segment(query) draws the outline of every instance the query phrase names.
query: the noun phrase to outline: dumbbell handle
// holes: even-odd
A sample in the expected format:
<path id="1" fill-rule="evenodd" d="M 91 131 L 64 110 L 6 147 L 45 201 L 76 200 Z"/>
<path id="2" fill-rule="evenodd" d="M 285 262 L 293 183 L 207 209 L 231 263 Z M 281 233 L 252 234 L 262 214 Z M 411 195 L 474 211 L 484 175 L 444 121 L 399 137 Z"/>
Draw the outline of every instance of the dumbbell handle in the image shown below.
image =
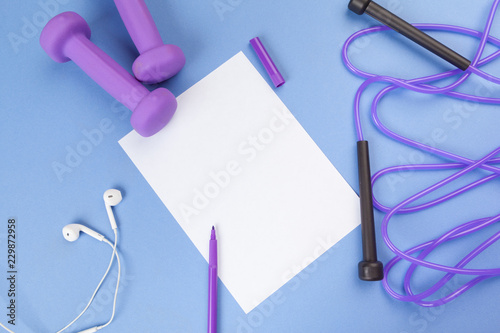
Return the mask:
<path id="1" fill-rule="evenodd" d="M 151 14 L 143 0 L 114 0 L 115 4 L 130 35 L 139 52 L 141 54 L 160 46 L 163 45 L 163 41 Z"/>
<path id="2" fill-rule="evenodd" d="M 78 65 L 82 70 L 111 95 L 131 110 L 135 110 L 137 106 L 150 92 L 113 59 L 93 43 L 83 34 L 75 34 L 72 38 L 68 40 L 65 49 L 65 55 Z"/>

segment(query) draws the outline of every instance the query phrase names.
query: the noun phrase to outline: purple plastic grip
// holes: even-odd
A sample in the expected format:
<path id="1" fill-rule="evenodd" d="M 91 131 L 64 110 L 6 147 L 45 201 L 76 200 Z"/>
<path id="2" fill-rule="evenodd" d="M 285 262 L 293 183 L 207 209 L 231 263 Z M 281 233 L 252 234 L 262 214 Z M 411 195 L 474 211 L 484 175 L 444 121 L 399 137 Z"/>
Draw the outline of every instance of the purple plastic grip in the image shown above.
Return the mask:
<path id="1" fill-rule="evenodd" d="M 173 116 L 177 107 L 175 96 L 165 88 L 159 88 L 150 93 L 147 89 L 107 54 L 90 41 L 91 31 L 86 21 L 79 14 L 72 12 L 66 12 L 56 16 L 47 23 L 40 36 L 40 44 L 47 54 L 54 60 L 61 63 L 72 60 L 89 76 L 112 96 L 133 111 L 131 122 L 135 130 L 141 135 L 147 137 L 153 135 L 163 128 Z"/>
<path id="2" fill-rule="evenodd" d="M 285 83 L 285 81 L 275 64 L 262 43 L 258 37 L 254 37 L 256 38 L 251 39 L 250 42 L 260 60 L 264 66 L 272 81 L 275 87 L 279 87 Z"/>
<path id="3" fill-rule="evenodd" d="M 136 47 L 141 55 L 135 61 L 132 67 L 134 74 L 138 80 L 149 84 L 158 83 L 166 80 L 177 74 L 181 70 L 185 64 L 185 57 L 181 49 L 177 46 L 169 44 L 164 45 L 163 41 L 151 14 L 143 0 L 114 0 L 115 4 L 126 27 Z"/>

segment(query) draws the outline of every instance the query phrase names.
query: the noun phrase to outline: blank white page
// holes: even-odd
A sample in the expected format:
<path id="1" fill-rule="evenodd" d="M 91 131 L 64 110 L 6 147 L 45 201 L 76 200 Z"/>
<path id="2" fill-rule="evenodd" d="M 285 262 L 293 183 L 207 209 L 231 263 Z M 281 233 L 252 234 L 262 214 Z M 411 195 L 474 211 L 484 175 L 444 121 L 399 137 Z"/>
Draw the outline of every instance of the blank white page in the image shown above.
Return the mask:
<path id="1" fill-rule="evenodd" d="M 212 225 L 216 225 L 219 253 L 219 277 L 245 312 L 249 312 L 282 286 L 309 263 L 317 258 L 351 231 L 359 224 L 359 198 L 241 51 L 217 69 L 178 97 L 178 109 L 172 120 L 162 131 L 150 138 L 143 138 L 133 131 L 119 141 L 122 147 L 203 256 L 208 260 L 208 244 Z"/>

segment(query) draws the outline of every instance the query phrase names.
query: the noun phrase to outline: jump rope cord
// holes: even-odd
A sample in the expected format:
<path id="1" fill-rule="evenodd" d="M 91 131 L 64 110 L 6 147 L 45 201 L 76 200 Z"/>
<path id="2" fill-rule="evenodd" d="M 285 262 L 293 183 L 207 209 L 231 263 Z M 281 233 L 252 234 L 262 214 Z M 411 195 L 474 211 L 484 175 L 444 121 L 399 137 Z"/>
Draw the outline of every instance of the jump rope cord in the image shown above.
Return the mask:
<path id="1" fill-rule="evenodd" d="M 402 88 L 424 94 L 441 94 L 452 98 L 486 104 L 500 104 L 500 98 L 484 97 L 455 91 L 473 74 L 496 84 L 500 84 L 500 78 L 490 75 L 479 68 L 500 57 L 500 50 L 482 58 L 487 43 L 500 48 L 500 40 L 489 35 L 500 0 L 495 0 L 489 14 L 484 32 L 457 26 L 438 24 L 415 24 L 414 26 L 423 30 L 446 31 L 475 37 L 480 39 L 479 47 L 470 66 L 465 72 L 459 69 L 428 76 L 407 80 L 365 72 L 355 67 L 348 57 L 348 49 L 356 39 L 373 33 L 390 30 L 387 26 L 378 26 L 358 31 L 347 39 L 342 50 L 342 58 L 347 68 L 353 73 L 366 79 L 356 93 L 354 103 L 354 113 L 357 137 L 359 141 L 364 140 L 360 113 L 360 101 L 364 91 L 372 84 L 378 82 L 389 84 L 375 96 L 371 106 L 371 116 L 376 127 L 386 136 L 404 144 L 448 160 L 450 163 L 403 165 L 386 168 L 374 174 L 372 178 L 372 186 L 382 177 L 391 173 L 405 171 L 457 170 L 454 174 L 407 198 L 393 207 L 384 206 L 374 196 L 374 206 L 385 214 L 381 225 L 383 241 L 396 256 L 385 265 L 384 272 L 383 286 L 392 297 L 402 301 L 412 302 L 425 307 L 434 307 L 448 303 L 482 281 L 500 275 L 500 268 L 492 269 L 475 269 L 465 268 L 471 261 L 500 239 L 500 232 L 496 233 L 462 258 L 455 266 L 447 266 L 425 260 L 431 252 L 444 243 L 469 235 L 500 221 L 500 215 L 470 221 L 452 229 L 436 239 L 424 243 L 407 250 L 401 250 L 393 243 L 388 233 L 388 226 L 391 218 L 398 214 L 415 213 L 445 202 L 475 188 L 500 177 L 500 168 L 496 167 L 500 160 L 497 156 L 500 152 L 500 147 L 478 160 L 474 160 L 412 140 L 391 130 L 383 124 L 378 115 L 378 106 L 383 97 L 396 89 Z M 478 169 L 489 172 L 489 175 L 433 200 L 417 205 L 411 205 L 416 201 L 442 188 L 448 184 Z M 425 291 L 415 294 L 410 285 L 413 274 L 419 266 L 441 271 L 445 274 L 439 281 Z M 404 293 L 397 292 L 389 285 L 388 278 L 390 270 L 401 260 L 409 261 L 410 265 L 405 275 L 403 283 Z M 470 276 L 470 280 L 455 290 L 439 298 L 431 297 L 441 290 L 456 274 Z M 444 87 L 435 86 L 431 83 L 456 76 L 456 81 Z"/>

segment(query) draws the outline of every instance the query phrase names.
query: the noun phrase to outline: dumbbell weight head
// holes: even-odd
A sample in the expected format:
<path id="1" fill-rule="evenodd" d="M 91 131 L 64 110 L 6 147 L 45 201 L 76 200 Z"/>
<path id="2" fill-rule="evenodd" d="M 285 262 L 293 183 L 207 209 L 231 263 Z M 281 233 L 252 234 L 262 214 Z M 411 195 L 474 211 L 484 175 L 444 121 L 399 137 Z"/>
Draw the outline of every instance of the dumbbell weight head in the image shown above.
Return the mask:
<path id="1" fill-rule="evenodd" d="M 162 87 L 153 91 L 142 100 L 132 114 L 131 119 L 131 124 L 136 131 L 143 136 L 147 137 L 153 135 L 161 130 L 172 118 L 177 108 L 177 102 L 175 96 L 168 90 Z"/>
<path id="2" fill-rule="evenodd" d="M 73 36 L 81 34 L 90 40 L 91 35 L 91 29 L 85 20 L 79 15 L 73 12 L 67 12 L 54 17 L 44 28 L 40 37 L 40 44 L 47 54 L 55 61 L 61 63 L 72 61 L 64 52 L 66 44 Z"/>
<path id="3" fill-rule="evenodd" d="M 150 50 L 140 55 L 134 62 L 132 68 L 134 75 L 138 80 L 148 84 L 152 84 L 164 81 L 176 75 L 185 65 L 185 57 L 183 52 L 178 46 L 170 44 L 166 44 Z"/>
<path id="4" fill-rule="evenodd" d="M 151 84 L 161 82 L 170 78 L 179 72 L 183 67 L 186 61 L 184 54 L 179 47 L 170 44 L 164 45 L 158 29 L 150 12 L 144 0 L 113 0 L 132 39 L 140 54 L 132 66 L 135 77 L 140 81 Z"/>

